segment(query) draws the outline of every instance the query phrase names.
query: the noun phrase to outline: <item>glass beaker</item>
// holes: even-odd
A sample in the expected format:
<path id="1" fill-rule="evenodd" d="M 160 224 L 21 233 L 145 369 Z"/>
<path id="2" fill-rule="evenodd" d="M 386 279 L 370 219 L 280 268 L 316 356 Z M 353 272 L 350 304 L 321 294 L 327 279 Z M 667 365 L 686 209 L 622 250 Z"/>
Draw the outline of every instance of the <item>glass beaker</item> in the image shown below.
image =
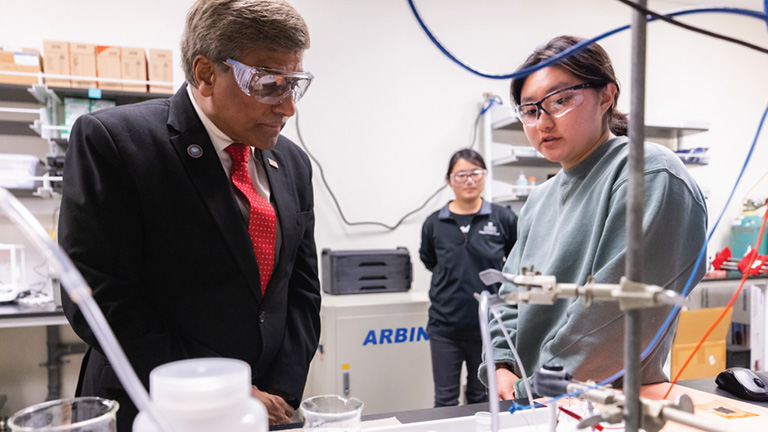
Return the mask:
<path id="1" fill-rule="evenodd" d="M 35 432 L 39 431 L 54 432 L 116 432 L 116 413 L 120 405 L 115 401 L 94 397 L 79 397 L 75 398 L 56 400 L 42 403 L 26 408 L 16 413 L 9 419 L 8 424 L 12 432 Z"/>
<path id="2" fill-rule="evenodd" d="M 361 428 L 361 413 L 363 406 L 363 402 L 356 398 L 345 398 L 335 395 L 323 395 L 309 398 L 303 401 L 300 407 L 301 412 L 304 417 L 304 423 L 303 430 L 306 432 L 358 432 Z"/>

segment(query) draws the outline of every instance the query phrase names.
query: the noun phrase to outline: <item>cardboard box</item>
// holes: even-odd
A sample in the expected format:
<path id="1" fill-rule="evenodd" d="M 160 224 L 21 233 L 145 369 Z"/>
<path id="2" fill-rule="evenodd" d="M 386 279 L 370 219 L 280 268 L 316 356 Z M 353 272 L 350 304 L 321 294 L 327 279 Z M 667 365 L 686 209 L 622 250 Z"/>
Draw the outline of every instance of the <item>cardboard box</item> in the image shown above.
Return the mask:
<path id="1" fill-rule="evenodd" d="M 71 75 L 95 78 L 97 74 L 96 69 L 96 54 L 95 45 L 91 44 L 79 43 L 70 42 L 70 63 Z M 72 79 L 72 87 L 77 88 L 97 88 L 97 81 L 89 80 L 82 80 Z"/>
<path id="2" fill-rule="evenodd" d="M 172 50 L 149 49 L 149 81 L 173 82 L 173 71 Z M 152 93 L 164 93 L 173 94 L 173 85 L 150 85 L 149 90 Z"/>
<path id="3" fill-rule="evenodd" d="M 70 59 L 69 42 L 57 41 L 46 41 L 43 41 L 43 71 L 47 74 L 70 75 Z M 45 85 L 55 87 L 72 87 L 71 79 L 53 78 L 44 78 Z"/>
<path id="4" fill-rule="evenodd" d="M 12 72 L 33 73 L 37 73 L 41 72 L 40 54 L 36 50 L 26 49 L 21 51 L 0 51 L 0 70 Z M 27 76 L 7 74 L 0 74 L 0 83 L 29 85 L 38 83 L 39 76 Z"/>
<path id="5" fill-rule="evenodd" d="M 671 379 L 676 376 L 705 332 L 723 311 L 724 307 L 683 311 L 681 312 L 677 330 L 671 350 Z M 678 379 L 683 380 L 712 377 L 726 369 L 726 336 L 731 323 L 732 311 L 731 308 L 706 339 Z"/>
<path id="6" fill-rule="evenodd" d="M 122 47 L 122 79 L 127 80 L 132 80 L 147 81 L 147 61 L 144 48 L 132 48 Z M 147 92 L 147 84 L 123 83 L 123 91 L 143 92 Z"/>
<path id="7" fill-rule="evenodd" d="M 102 78 L 121 79 L 121 48 L 114 46 L 96 46 L 97 77 Z M 119 82 L 99 81 L 98 87 L 105 90 L 114 90 L 123 91 L 123 85 Z"/>

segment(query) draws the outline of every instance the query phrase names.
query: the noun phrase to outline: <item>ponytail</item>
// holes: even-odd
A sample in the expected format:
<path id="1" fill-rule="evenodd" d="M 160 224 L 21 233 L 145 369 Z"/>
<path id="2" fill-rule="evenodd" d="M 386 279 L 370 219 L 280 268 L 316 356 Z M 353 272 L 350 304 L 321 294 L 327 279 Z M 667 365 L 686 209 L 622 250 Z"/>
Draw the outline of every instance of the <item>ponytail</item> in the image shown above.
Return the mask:
<path id="1" fill-rule="evenodd" d="M 609 127 L 612 133 L 617 136 L 624 136 L 628 135 L 628 119 L 627 115 L 616 110 L 611 107 L 611 117 L 608 122 Z"/>

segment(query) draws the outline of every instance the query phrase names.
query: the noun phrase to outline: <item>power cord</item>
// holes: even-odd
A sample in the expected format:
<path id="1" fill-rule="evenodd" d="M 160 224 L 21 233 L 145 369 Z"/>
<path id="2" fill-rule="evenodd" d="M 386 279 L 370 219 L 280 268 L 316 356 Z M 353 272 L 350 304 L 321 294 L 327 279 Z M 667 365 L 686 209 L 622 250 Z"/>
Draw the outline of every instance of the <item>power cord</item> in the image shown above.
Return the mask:
<path id="1" fill-rule="evenodd" d="M 648 9 L 638 4 L 628 0 L 617 0 L 620 2 L 634 9 L 652 17 L 682 28 L 711 37 L 740 45 L 763 53 L 768 54 L 768 49 L 731 37 L 727 36 L 694 26 L 677 21 L 669 16 L 663 15 Z"/>
<path id="2" fill-rule="evenodd" d="M 575 45 L 555 56 L 535 65 L 511 73 L 501 74 L 494 74 L 481 71 L 463 62 L 444 47 L 428 28 L 422 19 L 415 5 L 413 0 L 407 0 L 412 12 L 418 23 L 427 36 L 442 53 L 461 67 L 474 74 L 488 79 L 515 79 L 527 76 L 539 70 L 550 66 L 572 55 L 585 49 L 591 44 L 625 30 L 631 29 L 629 24 L 609 31 Z M 667 14 L 666 17 L 699 13 L 727 13 L 747 16 L 763 20 L 768 24 L 768 3 L 765 13 L 746 9 L 717 7 L 684 10 Z M 739 41 L 734 38 L 734 42 Z M 761 52 L 763 49 L 758 47 Z"/>
<path id="3" fill-rule="evenodd" d="M 385 223 L 376 221 L 362 221 L 352 222 L 347 219 L 335 194 L 329 184 L 325 176 L 323 166 L 319 161 L 311 152 L 305 143 L 302 136 L 299 119 L 299 111 L 297 110 L 295 116 L 295 123 L 298 140 L 301 146 L 310 158 L 317 166 L 319 170 L 322 182 L 330 195 L 339 214 L 343 222 L 349 226 L 357 226 L 368 225 L 379 226 L 391 231 L 393 231 L 401 225 L 407 218 L 423 209 L 430 201 L 447 187 L 446 183 L 433 192 L 420 206 L 401 217 L 395 225 L 389 225 Z M 469 149 L 473 148 L 476 144 L 478 124 L 481 117 L 495 104 L 501 104 L 501 98 L 497 96 L 493 96 L 489 98 L 487 105 L 481 108 L 476 117 L 473 125 Z"/>

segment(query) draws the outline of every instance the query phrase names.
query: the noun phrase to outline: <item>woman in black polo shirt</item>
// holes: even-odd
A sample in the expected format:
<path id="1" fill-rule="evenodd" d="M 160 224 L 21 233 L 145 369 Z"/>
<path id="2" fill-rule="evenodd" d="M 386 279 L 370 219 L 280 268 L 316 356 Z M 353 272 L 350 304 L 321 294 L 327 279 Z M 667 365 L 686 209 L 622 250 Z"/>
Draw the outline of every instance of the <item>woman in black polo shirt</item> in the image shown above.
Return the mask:
<path id="1" fill-rule="evenodd" d="M 447 406 L 458 405 L 462 364 L 466 362 L 468 375 L 466 389 L 467 404 L 487 401 L 486 389 L 476 376 L 481 359 L 482 346 L 478 316 L 478 304 L 473 295 L 487 289 L 494 294 L 499 286 L 486 287 L 477 275 L 480 271 L 490 268 L 501 269 L 516 239 L 517 217 L 510 209 L 490 203 L 482 198 L 485 182 L 486 166 L 480 154 L 473 150 L 463 149 L 452 155 L 445 180 L 455 193 L 456 198 L 428 217 L 423 226 L 420 258 L 432 275 L 430 294 L 431 304 L 427 329 L 430 339 L 433 375 L 435 386 L 435 406 Z"/>

